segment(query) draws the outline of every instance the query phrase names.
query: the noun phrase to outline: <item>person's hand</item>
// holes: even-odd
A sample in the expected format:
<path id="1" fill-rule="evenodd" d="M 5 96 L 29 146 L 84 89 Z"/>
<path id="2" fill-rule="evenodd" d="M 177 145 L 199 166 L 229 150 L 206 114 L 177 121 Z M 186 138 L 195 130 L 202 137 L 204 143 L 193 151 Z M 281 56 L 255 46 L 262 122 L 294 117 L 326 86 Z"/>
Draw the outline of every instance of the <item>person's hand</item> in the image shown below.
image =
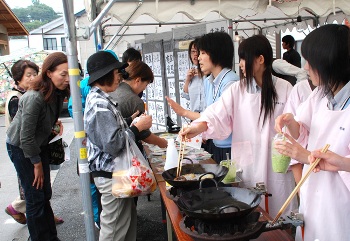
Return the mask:
<path id="1" fill-rule="evenodd" d="M 59 119 L 55 124 L 52 130 L 52 132 L 56 135 L 60 135 L 60 137 L 63 133 L 63 125 L 61 121 Z"/>
<path id="2" fill-rule="evenodd" d="M 295 123 L 295 120 L 293 114 L 289 113 L 285 113 L 277 117 L 275 121 L 275 128 L 276 132 L 281 133 L 284 126 L 286 126 L 290 125 L 294 120 Z"/>
<path id="3" fill-rule="evenodd" d="M 133 113 L 131 117 L 132 119 L 133 120 L 139 115 L 140 111 L 138 109 L 134 114 Z"/>
<path id="4" fill-rule="evenodd" d="M 32 186 L 36 187 L 36 189 L 42 189 L 44 184 L 44 175 L 43 171 L 42 162 L 40 162 L 35 164 L 34 165 L 34 180 Z"/>
<path id="5" fill-rule="evenodd" d="M 343 157 L 333 152 L 328 150 L 326 153 L 321 152 L 321 150 L 315 150 L 314 152 L 313 150 L 309 156 L 309 160 L 310 164 L 316 161 L 317 158 L 321 158 L 320 162 L 319 163 L 314 170 L 314 172 L 319 172 L 320 170 L 331 171 L 350 171 L 350 158 Z"/>
<path id="6" fill-rule="evenodd" d="M 159 138 L 161 139 L 158 144 L 159 147 L 162 148 L 166 148 L 168 144 L 167 140 L 163 138 Z"/>
<path id="7" fill-rule="evenodd" d="M 283 141 L 275 141 L 275 145 L 274 146 L 277 151 L 281 154 L 288 156 L 302 163 L 308 163 L 308 157 L 310 153 L 308 150 L 303 147 L 297 142 L 289 135 L 286 133 L 284 133 L 285 137 L 289 140 Z"/>
<path id="8" fill-rule="evenodd" d="M 198 75 L 198 70 L 194 68 L 192 68 L 187 71 L 187 76 L 186 80 L 191 80 L 194 76 Z"/>
<path id="9" fill-rule="evenodd" d="M 205 122 L 199 122 L 201 123 L 197 123 L 189 125 L 188 125 L 180 130 L 179 134 L 182 139 L 189 139 L 194 137 L 206 130 L 207 130 L 207 123 Z"/>
<path id="10" fill-rule="evenodd" d="M 148 129 L 152 126 L 152 116 L 148 115 L 144 115 L 140 116 L 140 119 L 135 125 L 139 131 L 142 131 Z"/>
<path id="11" fill-rule="evenodd" d="M 173 100 L 167 96 L 165 96 L 165 97 L 167 101 L 169 106 L 173 109 L 175 113 L 181 116 L 185 116 L 185 112 L 186 110 Z"/>

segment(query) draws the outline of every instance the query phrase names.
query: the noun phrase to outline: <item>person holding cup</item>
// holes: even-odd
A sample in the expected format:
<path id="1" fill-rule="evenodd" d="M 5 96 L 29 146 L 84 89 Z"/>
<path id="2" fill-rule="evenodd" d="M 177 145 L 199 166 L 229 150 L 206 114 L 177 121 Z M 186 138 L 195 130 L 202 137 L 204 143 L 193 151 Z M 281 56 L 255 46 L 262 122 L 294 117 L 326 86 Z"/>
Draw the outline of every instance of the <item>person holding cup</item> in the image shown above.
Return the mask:
<path id="1" fill-rule="evenodd" d="M 274 172 L 281 173 L 286 173 L 289 167 L 291 160 L 291 159 L 289 156 L 279 153 L 275 147 L 275 143 L 278 141 L 285 141 L 286 139 L 286 137 L 282 134 L 284 133 L 277 133 L 273 139 L 272 144 L 271 154 L 272 164 L 272 169 Z"/>
<path id="2" fill-rule="evenodd" d="M 350 213 L 350 175 L 348 166 L 350 161 L 350 107 L 350 85 L 349 81 L 350 71 L 350 29 L 344 25 L 330 24 L 319 27 L 306 36 L 301 47 L 301 51 L 306 63 L 304 68 L 307 70 L 313 85 L 318 86 L 303 104 L 303 108 L 295 116 L 289 112 L 277 117 L 275 123 L 275 128 L 279 133 L 285 125 L 289 134 L 285 134 L 290 142 L 281 142 L 275 145 L 280 153 L 287 155 L 304 164 L 303 175 L 308 171 L 310 162 L 314 162 L 316 157 L 322 158 L 315 171 L 321 169 L 325 171 L 311 174 L 300 188 L 300 205 L 299 212 L 303 214 L 305 223 L 304 240 L 349 240 L 350 224 L 348 220 Z M 331 145 L 328 152 L 321 154 L 319 150 L 327 144 Z M 297 230 L 296 240 L 303 240 L 301 231 Z M 300 146 L 307 144 L 307 149 Z"/>
<path id="3" fill-rule="evenodd" d="M 237 166 L 243 170 L 242 175 L 242 183 L 243 187 L 255 187 L 257 182 L 264 182 L 268 191 L 272 196 L 269 200 L 269 212 L 271 216 L 275 216 L 295 186 L 292 173 L 281 174 L 272 171 L 271 156 L 271 139 L 277 132 L 273 129 L 275 117 L 283 113 L 284 106 L 292 88 L 291 84 L 284 80 L 272 76 L 272 48 L 267 38 L 261 35 L 255 35 L 243 41 L 240 45 L 238 51 L 240 59 L 241 78 L 240 82 L 233 83 L 222 95 L 220 99 L 208 107 L 202 112 L 200 117 L 192 122 L 190 127 L 186 128 L 180 135 L 191 138 L 201 133 L 203 138 L 224 139 L 232 133 L 231 156 L 235 159 Z M 289 212 L 298 206 L 295 198 L 286 213 Z M 259 204 L 264 208 L 265 204 L 264 200 Z"/>

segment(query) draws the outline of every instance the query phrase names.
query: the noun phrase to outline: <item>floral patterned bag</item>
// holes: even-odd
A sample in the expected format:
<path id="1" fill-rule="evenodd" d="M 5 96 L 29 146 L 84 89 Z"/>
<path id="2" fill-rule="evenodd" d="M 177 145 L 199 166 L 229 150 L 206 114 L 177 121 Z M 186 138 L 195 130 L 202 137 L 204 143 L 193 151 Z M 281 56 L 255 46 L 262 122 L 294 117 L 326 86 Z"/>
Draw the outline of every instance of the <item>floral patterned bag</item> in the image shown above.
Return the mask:
<path id="1" fill-rule="evenodd" d="M 152 193 L 157 187 L 155 178 L 152 170 L 150 167 L 148 161 L 144 157 L 137 146 L 135 142 L 129 135 L 126 131 L 125 134 L 126 138 L 126 147 L 120 155 L 114 159 L 115 164 L 112 179 L 112 193 L 114 197 L 121 198 L 127 198 L 145 195 Z"/>

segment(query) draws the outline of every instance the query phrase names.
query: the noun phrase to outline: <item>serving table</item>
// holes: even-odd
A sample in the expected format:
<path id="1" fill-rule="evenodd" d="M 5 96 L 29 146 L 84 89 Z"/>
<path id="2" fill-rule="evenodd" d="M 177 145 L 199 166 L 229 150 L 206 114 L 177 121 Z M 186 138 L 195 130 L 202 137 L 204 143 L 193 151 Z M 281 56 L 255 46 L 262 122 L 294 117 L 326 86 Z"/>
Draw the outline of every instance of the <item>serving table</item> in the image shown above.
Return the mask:
<path id="1" fill-rule="evenodd" d="M 174 232 L 174 234 L 178 241 L 193 241 L 193 238 L 188 235 L 182 231 L 179 224 L 183 216 L 180 211 L 175 202 L 167 197 L 167 192 L 166 183 L 162 177 L 159 173 L 159 169 L 156 164 L 152 164 L 151 160 L 152 156 L 148 147 L 145 145 L 145 150 L 150 159 L 151 166 L 155 174 L 156 179 L 160 192 L 161 197 L 163 201 L 166 213 L 167 232 L 168 236 L 168 241 L 172 241 L 173 239 L 172 233 Z M 273 231 L 264 232 L 256 239 L 252 239 L 255 241 L 293 241 L 294 239 L 290 234 L 283 230 L 271 230 Z M 270 216 L 260 207 L 255 210 L 261 213 L 260 221 L 272 220 Z M 207 160 L 201 161 L 202 164 L 214 164 L 215 162 L 212 158 Z"/>

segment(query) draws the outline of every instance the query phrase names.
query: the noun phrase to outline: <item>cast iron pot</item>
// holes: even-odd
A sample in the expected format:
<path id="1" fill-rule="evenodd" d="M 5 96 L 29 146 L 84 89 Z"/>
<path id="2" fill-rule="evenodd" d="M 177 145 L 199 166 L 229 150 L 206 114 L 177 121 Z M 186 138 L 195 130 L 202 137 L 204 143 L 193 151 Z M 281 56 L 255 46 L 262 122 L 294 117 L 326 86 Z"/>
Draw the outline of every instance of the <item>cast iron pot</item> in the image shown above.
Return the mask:
<path id="1" fill-rule="evenodd" d="M 235 187 L 218 187 L 202 188 L 202 181 L 200 184 L 200 189 L 187 192 L 180 196 L 177 202 L 179 209 L 183 211 L 187 216 L 195 218 L 208 220 L 231 219 L 240 219 L 251 213 L 261 203 L 261 195 L 248 189 Z"/>
<path id="2" fill-rule="evenodd" d="M 187 164 L 182 166 L 181 173 L 180 175 L 191 174 L 189 173 L 199 174 L 203 174 L 203 176 L 206 174 L 212 174 L 214 175 L 214 179 L 217 182 L 221 182 L 226 175 L 228 171 L 228 168 L 220 165 L 218 164 Z M 171 185 L 176 188 L 189 189 L 193 190 L 194 188 L 198 189 L 199 187 L 201 177 L 199 180 L 187 180 L 183 181 L 177 180 L 173 180 L 176 178 L 177 168 L 175 167 L 163 172 L 162 175 L 163 179 Z"/>

